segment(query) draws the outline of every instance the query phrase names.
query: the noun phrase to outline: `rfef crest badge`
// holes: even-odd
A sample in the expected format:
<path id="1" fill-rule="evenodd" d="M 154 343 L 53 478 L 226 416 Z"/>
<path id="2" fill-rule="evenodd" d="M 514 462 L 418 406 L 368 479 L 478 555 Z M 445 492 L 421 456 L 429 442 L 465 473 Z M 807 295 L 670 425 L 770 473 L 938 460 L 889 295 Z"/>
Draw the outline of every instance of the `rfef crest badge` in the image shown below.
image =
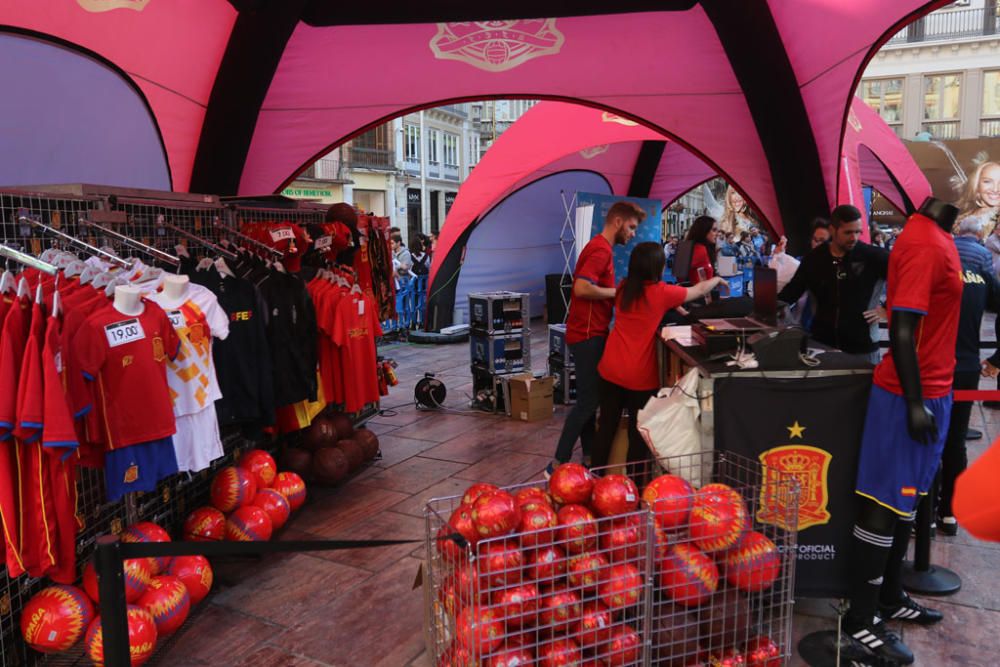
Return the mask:
<path id="1" fill-rule="evenodd" d="M 586 148 L 578 152 L 583 159 L 591 159 L 608 151 L 610 146 L 609 144 L 604 144 Z"/>
<path id="2" fill-rule="evenodd" d="M 150 0 L 76 0 L 80 7 L 89 12 L 96 13 L 111 11 L 117 9 L 129 9 L 140 12 L 146 7 Z"/>
<path id="3" fill-rule="evenodd" d="M 638 126 L 639 123 L 609 112 L 602 112 L 602 121 L 608 123 L 616 123 L 631 127 Z"/>
<path id="4" fill-rule="evenodd" d="M 828 486 L 828 473 L 832 455 L 825 450 L 805 445 L 788 445 L 773 448 L 762 453 L 759 457 L 764 469 L 764 475 L 757 518 L 760 523 L 773 525 L 786 529 L 796 528 L 799 532 L 809 527 L 829 523 L 831 516 L 827 508 L 829 499 Z M 793 498 L 793 485 L 788 484 L 788 475 L 798 482 L 799 492 L 797 526 L 791 526 L 790 514 Z"/>
<path id="5" fill-rule="evenodd" d="M 461 61 L 486 71 L 497 72 L 509 70 L 535 58 L 559 53 L 564 41 L 564 36 L 556 27 L 556 19 L 526 19 L 520 20 L 473 22 L 439 23 L 437 34 L 430 40 L 430 47 L 436 58 Z"/>

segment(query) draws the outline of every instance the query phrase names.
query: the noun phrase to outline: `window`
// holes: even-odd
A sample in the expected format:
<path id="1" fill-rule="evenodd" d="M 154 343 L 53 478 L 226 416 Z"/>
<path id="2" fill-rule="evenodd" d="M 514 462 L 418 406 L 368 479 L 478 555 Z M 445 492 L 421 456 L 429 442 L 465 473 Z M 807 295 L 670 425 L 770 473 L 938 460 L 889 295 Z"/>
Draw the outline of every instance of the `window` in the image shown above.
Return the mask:
<path id="1" fill-rule="evenodd" d="M 862 81 L 859 96 L 891 126 L 902 123 L 903 78 L 898 78 L 892 79 L 881 79 Z"/>
<path id="2" fill-rule="evenodd" d="M 440 131 L 436 130 L 428 130 L 428 163 L 433 164 L 439 164 L 439 143 Z"/>
<path id="3" fill-rule="evenodd" d="M 444 147 L 444 162 L 445 166 L 454 167 L 458 167 L 458 150 L 459 136 L 451 133 L 445 133 L 443 145 Z"/>
<path id="4" fill-rule="evenodd" d="M 405 147 L 404 159 L 411 161 L 419 161 L 421 153 L 420 148 L 420 130 L 419 126 L 413 125 L 404 125 Z"/>
<path id="5" fill-rule="evenodd" d="M 961 75 L 954 74 L 950 75 L 924 76 L 924 121 L 930 121 L 957 120 L 959 118 L 961 87 Z"/>
<path id="6" fill-rule="evenodd" d="M 980 124 L 980 136 L 989 137 L 1000 137 L 1000 70 L 983 72 L 983 87 L 982 116 Z"/>
<path id="7" fill-rule="evenodd" d="M 469 152 L 468 165 L 471 167 L 478 163 L 480 154 L 480 135 L 474 134 L 469 136 Z"/>
<path id="8" fill-rule="evenodd" d="M 383 124 L 353 139 L 351 143 L 353 147 L 374 150 L 391 150 L 389 124 Z M 415 129 L 419 130 L 419 126 Z"/>

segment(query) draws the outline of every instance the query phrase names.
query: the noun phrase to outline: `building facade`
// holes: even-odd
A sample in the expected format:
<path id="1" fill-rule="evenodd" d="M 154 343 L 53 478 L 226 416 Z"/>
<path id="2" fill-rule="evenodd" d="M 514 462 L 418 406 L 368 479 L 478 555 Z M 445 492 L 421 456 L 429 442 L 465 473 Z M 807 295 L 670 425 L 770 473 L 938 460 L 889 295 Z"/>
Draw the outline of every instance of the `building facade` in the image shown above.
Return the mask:
<path id="1" fill-rule="evenodd" d="M 1000 137 L 1000 11 L 996 0 L 966 0 L 954 3 L 915 22 L 893 37 L 873 58 L 864 74 L 857 93 L 904 139 L 962 139 L 982 137 Z"/>
<path id="2" fill-rule="evenodd" d="M 479 102 L 474 102 L 469 104 L 471 120 L 474 128 L 480 136 L 479 157 L 481 158 L 496 139 L 528 110 L 538 102 L 537 100 L 486 100 Z"/>

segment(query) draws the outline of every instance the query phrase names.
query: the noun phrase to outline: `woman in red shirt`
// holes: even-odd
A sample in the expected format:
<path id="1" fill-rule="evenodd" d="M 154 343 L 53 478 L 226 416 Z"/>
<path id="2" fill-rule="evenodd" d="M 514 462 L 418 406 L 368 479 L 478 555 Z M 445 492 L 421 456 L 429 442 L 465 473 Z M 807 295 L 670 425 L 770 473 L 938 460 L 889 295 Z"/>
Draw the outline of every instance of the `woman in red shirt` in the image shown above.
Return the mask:
<path id="1" fill-rule="evenodd" d="M 724 281 L 718 277 L 703 281 L 691 287 L 681 287 L 660 282 L 666 261 L 664 251 L 658 243 L 644 242 L 634 247 L 629 262 L 628 277 L 619 284 L 616 299 L 614 325 L 609 335 L 598 369 L 601 380 L 599 428 L 593 444 L 592 466 L 606 466 L 623 408 L 629 410 L 629 462 L 645 461 L 647 449 L 636 427 L 637 413 L 659 389 L 658 368 L 655 349 L 660 323 L 667 312 L 685 303 L 702 297 Z"/>
<path id="2" fill-rule="evenodd" d="M 716 239 L 720 229 L 717 221 L 710 216 L 700 216 L 694 220 L 688 231 L 685 240 L 694 242 L 691 262 L 687 282 L 692 285 L 696 284 L 701 280 L 706 280 L 715 277 L 714 268 L 716 257 Z M 704 276 L 699 277 L 698 272 L 699 267 L 704 270 Z"/>

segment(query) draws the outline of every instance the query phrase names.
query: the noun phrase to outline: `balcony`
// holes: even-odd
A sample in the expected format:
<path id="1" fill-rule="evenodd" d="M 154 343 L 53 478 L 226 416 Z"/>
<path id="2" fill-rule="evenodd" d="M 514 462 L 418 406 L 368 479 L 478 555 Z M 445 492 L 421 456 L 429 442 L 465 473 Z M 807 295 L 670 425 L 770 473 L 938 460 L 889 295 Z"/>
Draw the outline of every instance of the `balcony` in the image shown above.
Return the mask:
<path id="1" fill-rule="evenodd" d="M 980 137 L 1000 137 L 1000 118 L 993 118 L 991 119 L 985 118 L 980 120 Z"/>
<path id="2" fill-rule="evenodd" d="M 953 120 L 951 121 L 926 121 L 922 123 L 921 130 L 930 134 L 935 139 L 944 140 L 959 139 L 959 121 Z"/>
<path id="3" fill-rule="evenodd" d="M 951 40 L 969 38 L 997 36 L 1000 32 L 1000 17 L 995 10 L 989 13 L 983 7 L 957 10 L 941 10 L 930 14 L 916 21 L 898 33 L 888 41 L 887 45 L 897 45 Z"/>
<path id="4" fill-rule="evenodd" d="M 347 182 L 344 177 L 343 170 L 343 164 L 340 160 L 333 158 L 322 158 L 301 173 L 298 178 L 306 180 L 317 180 L 339 182 Z"/>
<path id="5" fill-rule="evenodd" d="M 368 148 L 356 146 L 351 146 L 344 149 L 348 168 L 353 169 L 364 169 L 388 171 L 395 171 L 395 152 L 389 149 Z"/>

